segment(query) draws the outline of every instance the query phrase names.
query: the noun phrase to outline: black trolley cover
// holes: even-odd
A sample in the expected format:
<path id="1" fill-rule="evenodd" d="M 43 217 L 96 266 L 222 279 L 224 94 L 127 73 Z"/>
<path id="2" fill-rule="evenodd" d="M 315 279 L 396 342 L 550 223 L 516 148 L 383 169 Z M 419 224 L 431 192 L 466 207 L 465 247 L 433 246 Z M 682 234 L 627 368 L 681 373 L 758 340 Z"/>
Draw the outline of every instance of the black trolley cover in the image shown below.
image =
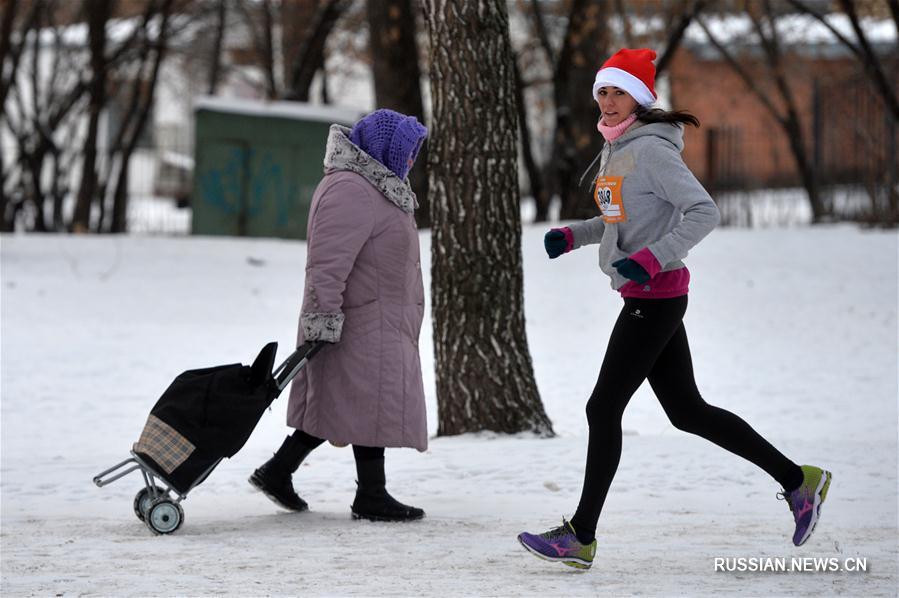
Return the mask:
<path id="1" fill-rule="evenodd" d="M 278 343 L 273 342 L 264 347 L 252 365 L 232 364 L 186 371 L 177 376 L 152 408 L 139 440 L 133 447 L 133 451 L 150 465 L 179 493 L 184 494 L 203 481 L 200 476 L 207 474 L 221 458 L 233 456 L 244 446 L 264 412 L 312 354 L 314 346 L 301 346 L 278 371 L 285 370 L 276 380 L 272 370 Z M 293 367 L 284 370 L 291 362 Z"/>

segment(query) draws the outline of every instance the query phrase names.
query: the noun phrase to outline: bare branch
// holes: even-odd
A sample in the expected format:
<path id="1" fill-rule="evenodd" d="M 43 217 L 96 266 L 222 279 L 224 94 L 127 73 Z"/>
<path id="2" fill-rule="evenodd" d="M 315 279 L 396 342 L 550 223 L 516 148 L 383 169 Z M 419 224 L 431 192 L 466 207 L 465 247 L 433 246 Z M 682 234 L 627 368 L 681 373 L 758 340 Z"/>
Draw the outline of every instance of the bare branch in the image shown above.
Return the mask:
<path id="1" fill-rule="evenodd" d="M 130 158 L 136 147 L 140 134 L 146 123 L 152 105 L 162 63 L 166 53 L 169 34 L 169 20 L 174 0 L 164 0 L 161 9 L 161 20 L 158 34 L 155 40 L 155 55 L 150 77 L 147 83 L 143 99 L 138 110 L 138 116 L 122 151 L 121 163 L 114 195 L 112 232 L 124 232 L 126 228 L 128 169 Z"/>
<path id="2" fill-rule="evenodd" d="M 543 15 L 539 0 L 531 0 L 531 11 L 535 29 L 541 46 L 546 55 L 547 60 L 552 69 L 555 67 L 555 62 L 556 58 L 547 32 Z"/>
<path id="3" fill-rule="evenodd" d="M 36 122 L 40 120 L 40 108 L 39 104 L 40 92 L 40 59 L 42 52 L 42 48 L 40 39 L 41 35 L 41 21 L 39 16 L 35 22 L 33 41 L 30 53 L 31 62 L 30 67 L 30 73 L 31 95 L 32 104 L 31 109 Z"/>
<path id="4" fill-rule="evenodd" d="M 759 39 L 761 45 L 767 56 L 767 64 L 780 94 L 786 105 L 789 112 L 794 111 L 795 104 L 794 99 L 783 70 L 781 55 L 775 23 L 775 18 L 771 9 L 770 0 L 763 0 L 763 6 L 766 16 L 769 29 L 768 35 L 764 30 L 761 19 L 751 11 L 747 12 Z"/>
<path id="5" fill-rule="evenodd" d="M 214 43 L 212 52 L 209 83 L 207 94 L 215 95 L 221 73 L 221 53 L 225 35 L 225 31 L 227 19 L 227 0 L 219 0 L 216 13 L 217 17 Z"/>
<path id="6" fill-rule="evenodd" d="M 774 118 L 783 126 L 785 126 L 785 120 L 771 101 L 758 88 L 755 81 L 737 60 L 711 32 L 703 19 L 697 17 L 696 21 L 703 30 L 711 44 L 716 48 L 721 55 L 739 77 L 743 80 L 747 87 L 759 100 Z"/>
<path id="7" fill-rule="evenodd" d="M 852 0 L 840 0 L 840 5 L 849 18 L 856 35 L 863 54 L 866 58 L 863 62 L 866 71 L 875 83 L 894 118 L 899 119 L 899 103 L 893 86 L 884 74 L 880 60 L 874 52 L 860 24 L 855 4 Z"/>
<path id="8" fill-rule="evenodd" d="M 895 24 L 896 25 L 897 33 L 899 33 L 899 0 L 886 0 Z"/>
<path id="9" fill-rule="evenodd" d="M 623 0 L 615 0 L 615 8 L 621 22 L 623 35 L 626 47 L 635 47 L 631 25 Z"/>
<path id="10" fill-rule="evenodd" d="M 320 6 L 307 30 L 300 48 L 292 74 L 290 88 L 285 99 L 297 101 L 308 101 L 309 95 L 309 89 L 316 72 L 324 66 L 324 52 L 327 39 L 341 15 L 349 6 L 350 2 L 346 0 L 328 0 Z"/>
<path id="11" fill-rule="evenodd" d="M 63 55 L 66 54 L 63 50 L 63 38 L 61 29 L 55 23 L 54 18 L 53 1 L 51 0 L 51 7 L 47 14 L 49 28 L 53 30 L 53 42 L 51 70 L 49 80 L 46 86 L 48 90 L 52 90 L 57 89 L 59 76 L 61 69 L 60 67 Z M 50 100 L 49 97 L 45 103 L 44 109 L 49 111 Z"/>
<path id="12" fill-rule="evenodd" d="M 262 6 L 263 28 L 262 34 L 263 44 L 263 57 L 269 98 L 274 100 L 278 95 L 277 86 L 275 77 L 273 28 L 274 26 L 272 11 L 271 0 L 262 0 Z"/>
<path id="13" fill-rule="evenodd" d="M 770 36 L 766 38 L 763 31 L 760 20 L 752 14 L 751 18 L 769 58 L 770 67 L 777 87 L 784 102 L 787 110 L 788 134 L 801 136 L 801 127 L 795 100 L 784 71 L 781 59 L 781 50 L 779 45 L 774 16 L 771 5 L 770 0 L 764 0 L 763 5 L 770 30 Z"/>
<path id="14" fill-rule="evenodd" d="M 148 5 L 141 27 L 143 42 L 137 50 L 137 64 L 136 71 L 133 75 L 128 107 L 123 113 L 123 117 L 120 123 L 114 139 L 108 150 L 109 159 L 107 163 L 107 171 L 100 186 L 101 190 L 98 194 L 101 204 L 105 207 L 108 187 L 114 168 L 114 158 L 117 154 L 121 154 L 125 138 L 132 129 L 132 124 L 139 112 L 141 92 L 144 85 L 144 71 L 149 59 L 151 44 L 148 28 L 151 21 L 156 15 L 152 11 L 156 10 L 155 2 Z M 120 169 L 128 166 L 122 158 L 118 165 Z M 105 228 L 105 223 L 101 222 L 101 229 Z"/>
<path id="15" fill-rule="evenodd" d="M 11 41 L 13 24 L 18 6 L 17 0 L 8 0 L 3 12 L 2 21 L 0 21 L 0 111 L 4 103 L 8 87 L 15 78 L 15 73 L 18 61 L 17 56 L 10 53 L 12 49 L 12 45 Z M 11 69 L 11 75 L 8 83 L 5 75 L 7 56 L 10 56 L 12 64 Z"/>
<path id="16" fill-rule="evenodd" d="M 20 58 L 29 31 L 34 28 L 38 18 L 41 4 L 36 0 L 32 3 L 31 10 L 25 20 L 19 36 L 19 41 L 17 45 L 12 43 L 12 27 L 14 23 L 17 7 L 17 0 L 8 0 L 0 28 L 0 111 L 4 110 L 6 95 L 15 81 Z M 9 73 L 7 73 L 7 56 L 9 60 Z"/>
<path id="17" fill-rule="evenodd" d="M 787 0 L 792 6 L 802 13 L 811 16 L 828 29 L 840 43 L 850 50 L 863 66 L 866 74 L 875 86 L 894 117 L 899 118 L 899 101 L 893 87 L 884 73 L 881 62 L 871 47 L 860 24 L 854 2 L 850 0 L 840 0 L 841 6 L 848 17 L 859 42 L 858 46 L 843 35 L 827 21 L 824 15 L 808 7 L 800 0 Z M 899 31 L 899 0 L 888 0 L 894 20 Z"/>
<path id="18" fill-rule="evenodd" d="M 824 15 L 807 6 L 799 0 L 787 0 L 789 4 L 802 13 L 813 17 L 826 28 L 860 60 L 864 60 L 864 57 L 859 48 L 844 36 L 826 19 Z"/>
<path id="19" fill-rule="evenodd" d="M 519 130 L 523 161 L 530 184 L 531 193 L 534 198 L 537 208 L 537 221 L 545 221 L 548 203 L 540 170 L 535 159 L 531 145 L 531 138 L 527 115 L 527 104 L 524 98 L 524 87 L 517 59 L 513 51 L 513 60 L 512 64 L 514 78 Z"/>
<path id="20" fill-rule="evenodd" d="M 264 31 L 260 34 L 254 15 L 250 12 L 249 3 L 240 1 L 237 4 L 251 34 L 254 50 L 261 63 L 261 69 L 265 79 L 267 96 L 271 99 L 277 97 L 277 92 L 274 71 L 274 61 L 272 39 L 272 19 L 270 1 L 264 0 L 260 7 L 263 12 L 263 27 Z"/>
<path id="21" fill-rule="evenodd" d="M 688 9 L 684 10 L 677 24 L 672 30 L 670 34 L 664 51 L 656 64 L 656 68 L 657 76 L 666 70 L 677 49 L 678 49 L 687 29 L 691 23 L 703 9 L 708 0 L 695 0 L 692 5 Z"/>

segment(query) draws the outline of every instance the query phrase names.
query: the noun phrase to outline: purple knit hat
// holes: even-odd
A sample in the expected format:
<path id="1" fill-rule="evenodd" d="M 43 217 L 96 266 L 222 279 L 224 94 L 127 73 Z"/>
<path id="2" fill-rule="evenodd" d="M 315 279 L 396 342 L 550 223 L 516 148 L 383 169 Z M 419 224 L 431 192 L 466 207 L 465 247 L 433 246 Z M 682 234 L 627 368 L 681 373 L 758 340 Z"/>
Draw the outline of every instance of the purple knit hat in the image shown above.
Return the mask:
<path id="1" fill-rule="evenodd" d="M 405 179 L 417 156 L 428 131 L 414 116 L 407 116 L 388 109 L 379 109 L 362 118 L 352 128 L 349 135 L 350 141 L 389 169 L 401 179 Z"/>

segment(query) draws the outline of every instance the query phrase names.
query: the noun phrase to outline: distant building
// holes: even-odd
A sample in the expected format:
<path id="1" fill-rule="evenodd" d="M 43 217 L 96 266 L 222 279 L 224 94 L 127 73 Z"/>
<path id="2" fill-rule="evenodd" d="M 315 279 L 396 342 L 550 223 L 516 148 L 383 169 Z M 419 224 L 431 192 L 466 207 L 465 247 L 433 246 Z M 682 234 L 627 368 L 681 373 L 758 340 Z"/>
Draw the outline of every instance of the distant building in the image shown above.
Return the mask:
<path id="1" fill-rule="evenodd" d="M 672 108 L 692 111 L 702 122 L 701 128 L 686 127 L 684 158 L 695 174 L 712 190 L 745 189 L 796 186 L 801 184 L 787 135 L 756 95 L 702 34 L 694 31 L 694 35 L 686 40 L 674 57 L 667 72 Z M 883 172 L 896 160 L 897 127 L 870 82 L 857 58 L 833 38 L 827 39 L 806 20 L 806 27 L 800 27 L 784 44 L 783 68 L 798 110 L 803 132 L 803 143 L 822 183 L 865 184 L 870 177 Z M 735 53 L 757 87 L 784 114 L 785 108 L 758 44 L 742 48 L 733 42 L 727 48 Z M 895 32 L 885 40 L 874 31 L 874 43 L 892 81 L 899 81 L 899 56 L 896 51 Z M 802 41 L 806 35 L 813 41 Z"/>

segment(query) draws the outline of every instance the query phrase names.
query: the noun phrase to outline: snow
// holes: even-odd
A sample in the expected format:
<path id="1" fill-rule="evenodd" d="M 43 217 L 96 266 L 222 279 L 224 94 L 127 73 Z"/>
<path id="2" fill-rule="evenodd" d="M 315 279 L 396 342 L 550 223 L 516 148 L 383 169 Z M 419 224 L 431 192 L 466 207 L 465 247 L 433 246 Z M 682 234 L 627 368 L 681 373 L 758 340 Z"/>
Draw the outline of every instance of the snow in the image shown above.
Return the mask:
<path id="1" fill-rule="evenodd" d="M 325 106 L 288 101 L 273 101 L 269 102 L 204 96 L 195 100 L 194 107 L 196 111 L 204 110 L 258 116 L 277 117 L 315 121 L 329 123 L 337 122 L 350 125 L 362 116 L 362 112 L 349 108 Z"/>
<path id="2" fill-rule="evenodd" d="M 195 165 L 195 161 L 193 156 L 183 154 L 176 151 L 168 150 L 164 150 L 160 152 L 160 160 L 165 163 L 172 165 L 185 170 L 192 171 Z"/>
<path id="3" fill-rule="evenodd" d="M 782 42 L 800 44 L 816 44 L 839 43 L 831 31 L 816 18 L 808 15 L 795 13 L 776 17 L 775 22 Z M 701 16 L 703 21 L 715 37 L 723 43 L 738 41 L 747 36 L 755 36 L 752 20 L 747 14 L 723 15 Z M 859 24 L 869 42 L 886 44 L 895 43 L 897 36 L 896 24 L 890 19 L 872 18 L 861 18 Z M 852 42 L 858 42 L 848 15 L 841 13 L 829 13 L 824 17 L 828 24 Z M 692 22 L 685 32 L 685 37 L 688 41 L 700 43 L 707 41 L 707 37 L 698 23 Z M 657 17 L 646 24 L 638 23 L 634 30 L 636 34 L 656 28 L 662 23 Z"/>
<path id="4" fill-rule="evenodd" d="M 842 226 L 753 230 L 717 229 L 687 259 L 694 275 L 687 321 L 699 387 L 708 401 L 738 413 L 791 458 L 828 467 L 835 477 L 818 529 L 803 548 L 790 545 L 791 517 L 773 481 L 752 465 L 670 426 L 648 388 L 642 387 L 626 411 L 624 454 L 598 529 L 599 545 L 594 569 L 584 574 L 525 554 L 514 537 L 522 530 L 544 531 L 572 513 L 579 497 L 586 443 L 585 404 L 621 303 L 596 267 L 595 249 L 583 249 L 550 262 L 542 251 L 543 226 L 525 226 L 523 237 L 527 331 L 541 396 L 558 435 L 555 439 L 487 434 L 432 439 L 428 451 L 388 450 L 388 484 L 397 498 L 427 509 L 427 519 L 413 524 L 378 524 L 350 520 L 354 473 L 351 450 L 324 445 L 294 477 L 311 510 L 301 514 L 284 513 L 246 484 L 247 475 L 276 449 L 285 434 L 286 396 L 275 402 L 242 452 L 223 464 L 184 501 L 185 526 L 172 536 L 154 536 L 132 515 L 132 499 L 142 483 L 136 473 L 100 489 L 91 484 L 93 475 L 127 457 L 153 403 L 174 376 L 185 369 L 252 359 L 265 342 L 278 340 L 284 355 L 293 342 L 304 269 L 305 243 L 282 240 L 116 236 L 6 235 L 0 238 L 2 355 L 2 587 L 2 595 L 639 595 L 896 595 L 897 579 L 897 234 Z M 866 557 L 868 571 L 749 573 L 714 571 L 714 557 Z M 430 320 L 425 320 L 421 343 L 431 434 L 437 429 Z M 430 235 L 421 233 L 423 255 L 430 253 Z"/>
<path id="5" fill-rule="evenodd" d="M 77 23 L 71 25 L 56 27 L 44 27 L 40 29 L 40 43 L 45 46 L 51 46 L 55 44 L 58 35 L 65 47 L 86 48 L 88 44 L 89 28 L 87 23 Z M 142 20 L 138 18 L 129 18 L 127 19 L 111 19 L 107 22 L 106 29 L 107 38 L 109 42 L 120 43 L 125 41 L 132 36 L 135 30 L 141 26 Z"/>

